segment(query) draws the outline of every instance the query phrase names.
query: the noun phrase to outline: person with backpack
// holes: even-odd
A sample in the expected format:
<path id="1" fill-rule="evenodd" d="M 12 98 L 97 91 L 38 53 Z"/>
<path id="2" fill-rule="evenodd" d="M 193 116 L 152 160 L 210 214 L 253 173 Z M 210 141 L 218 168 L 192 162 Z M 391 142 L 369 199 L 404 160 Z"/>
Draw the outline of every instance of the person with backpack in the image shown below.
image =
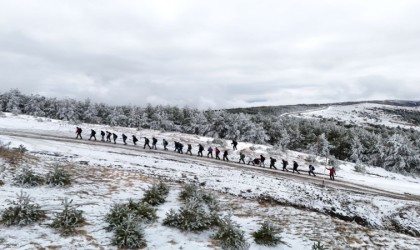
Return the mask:
<path id="1" fill-rule="evenodd" d="M 168 143 L 165 138 L 164 140 L 163 138 L 163 142 L 162 143 L 165 151 L 169 150 L 167 149 Z"/>
<path id="2" fill-rule="evenodd" d="M 244 162 L 242 163 L 245 164 L 245 154 L 241 152 L 240 153 L 240 158 L 238 163 Z"/>
<path id="3" fill-rule="evenodd" d="M 112 133 L 108 131 L 106 131 L 106 140 L 107 142 L 111 142 L 111 137 Z"/>
<path id="4" fill-rule="evenodd" d="M 188 143 L 187 148 L 186 154 L 190 153 L 191 156 L 192 154 L 192 146 L 193 145 L 189 144 Z"/>
<path id="5" fill-rule="evenodd" d="M 100 133 L 101 135 L 101 141 L 105 141 L 105 133 L 102 129 Z"/>
<path id="6" fill-rule="evenodd" d="M 156 145 L 158 140 L 154 137 L 152 137 L 152 149 L 153 147 L 156 151 L 157 150 L 157 146 Z"/>
<path id="7" fill-rule="evenodd" d="M 202 152 L 204 151 L 204 147 L 200 144 L 197 146 L 199 147 L 198 152 L 198 156 L 199 156 L 203 157 L 203 153 Z"/>
<path id="8" fill-rule="evenodd" d="M 116 141 L 118 137 L 117 134 L 113 133 L 112 133 L 114 144 L 116 144 Z"/>
<path id="9" fill-rule="evenodd" d="M 224 160 L 229 161 L 228 156 L 228 151 L 226 148 L 223 154 L 223 161 L 226 161 Z"/>
<path id="10" fill-rule="evenodd" d="M 151 148 L 151 147 L 149 143 L 149 139 L 146 137 L 142 137 L 145 139 L 144 148 L 145 150 L 146 146 L 148 146 L 150 150 Z"/>
<path id="11" fill-rule="evenodd" d="M 210 146 L 208 149 L 207 159 L 208 157 L 209 159 L 209 156 L 210 154 L 212 159 L 213 157 L 213 148 Z"/>
<path id="12" fill-rule="evenodd" d="M 260 159 L 259 158 L 255 158 L 251 160 L 248 162 L 248 166 L 251 162 L 253 166 L 261 164 L 260 163 Z"/>
<path id="13" fill-rule="evenodd" d="M 136 136 L 134 135 L 132 135 L 132 138 L 134 145 L 138 145 L 136 144 L 138 141 L 138 140 Z"/>
<path id="14" fill-rule="evenodd" d="M 178 153 L 183 154 L 183 149 L 184 145 L 183 144 L 179 142 L 178 145 Z"/>
<path id="15" fill-rule="evenodd" d="M 236 140 L 232 140 L 231 146 L 232 144 L 233 146 L 233 150 L 237 150 L 237 146 L 238 142 Z"/>
<path id="16" fill-rule="evenodd" d="M 271 157 L 270 158 L 270 168 L 269 166 L 270 169 L 273 168 L 277 170 L 277 168 L 275 166 L 276 159 L 275 159 Z"/>
<path id="17" fill-rule="evenodd" d="M 293 173 L 296 171 L 299 175 L 300 173 L 298 170 L 298 163 L 295 161 L 293 161 Z"/>
<path id="18" fill-rule="evenodd" d="M 262 155 L 260 155 L 260 167 L 264 167 L 265 169 L 265 162 L 264 164 L 265 160 L 265 157 Z"/>
<path id="19" fill-rule="evenodd" d="M 329 170 L 329 174 L 330 180 L 335 180 L 334 175 L 335 177 L 336 172 L 334 167 L 330 167 L 332 168 L 327 168 L 325 169 Z"/>
<path id="20" fill-rule="evenodd" d="M 76 127 L 76 138 L 77 140 L 80 136 L 80 139 L 82 139 L 82 134 L 81 136 L 82 130 L 80 127 Z"/>
<path id="21" fill-rule="evenodd" d="M 92 136 L 95 140 L 96 142 L 96 131 L 92 129 L 91 130 L 90 138 L 87 140 L 91 140 Z"/>
<path id="22" fill-rule="evenodd" d="M 127 140 L 127 136 L 124 134 L 122 134 L 122 137 L 124 145 L 127 145 L 126 140 Z"/>
<path id="23" fill-rule="evenodd" d="M 310 175 L 313 174 L 311 175 L 316 176 L 314 172 L 315 168 L 314 166 L 310 164 L 309 167 L 309 169 L 308 174 Z"/>
<path id="24" fill-rule="evenodd" d="M 179 151 L 178 150 L 179 144 L 176 140 L 174 143 L 175 148 L 174 149 L 175 152 Z"/>
<path id="25" fill-rule="evenodd" d="M 215 149 L 216 159 L 220 160 L 219 153 L 220 155 L 220 149 L 219 151 L 218 147 L 215 147 Z"/>
<path id="26" fill-rule="evenodd" d="M 289 172 L 288 168 L 287 170 L 288 161 L 283 159 L 282 158 L 282 163 L 283 167 L 282 171 L 284 171 Z"/>

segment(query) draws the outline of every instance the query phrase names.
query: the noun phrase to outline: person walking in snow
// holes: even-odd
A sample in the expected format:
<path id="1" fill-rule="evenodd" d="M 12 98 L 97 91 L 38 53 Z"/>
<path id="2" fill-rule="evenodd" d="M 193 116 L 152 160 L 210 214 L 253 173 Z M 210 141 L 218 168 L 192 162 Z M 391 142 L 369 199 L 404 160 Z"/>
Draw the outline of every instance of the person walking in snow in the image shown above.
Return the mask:
<path id="1" fill-rule="evenodd" d="M 142 137 L 145 139 L 144 148 L 145 150 L 146 146 L 148 146 L 150 150 L 151 148 L 151 147 L 149 143 L 149 139 L 146 137 Z"/>
<path id="2" fill-rule="evenodd" d="M 288 171 L 286 172 L 290 171 L 287 169 L 288 161 L 283 159 L 282 158 L 282 163 L 283 167 L 282 171 Z"/>
<path id="3" fill-rule="evenodd" d="M 237 150 L 237 146 L 238 142 L 236 140 L 232 140 L 231 146 L 232 144 L 233 146 L 233 150 Z"/>
<path id="4" fill-rule="evenodd" d="M 177 152 L 181 154 L 183 154 L 183 149 L 184 145 L 182 143 L 178 143 L 178 151 Z"/>
<path id="5" fill-rule="evenodd" d="M 179 144 L 176 140 L 174 143 L 175 149 L 173 150 L 177 152 L 178 150 Z"/>
<path id="6" fill-rule="evenodd" d="M 164 140 L 163 138 L 163 142 L 162 143 L 164 147 L 164 150 L 167 151 L 168 149 L 167 150 L 168 143 L 165 138 Z"/>
<path id="7" fill-rule="evenodd" d="M 114 144 L 116 144 L 116 141 L 118 137 L 117 134 L 113 133 L 112 133 Z"/>
<path id="8" fill-rule="evenodd" d="M 157 151 L 157 147 L 156 144 L 157 146 L 157 142 L 158 140 L 154 137 L 152 137 L 152 148 L 156 149 Z"/>
<path id="9" fill-rule="evenodd" d="M 265 162 L 264 164 L 265 160 L 265 157 L 262 155 L 260 155 L 260 167 L 264 167 L 265 169 Z"/>
<path id="10" fill-rule="evenodd" d="M 213 148 L 210 146 L 208 149 L 207 159 L 208 157 L 209 159 L 209 155 L 210 155 L 212 159 L 213 157 Z"/>
<path id="11" fill-rule="evenodd" d="M 228 156 L 228 151 L 226 148 L 223 154 L 223 161 L 226 161 L 224 160 L 229 161 Z"/>
<path id="12" fill-rule="evenodd" d="M 101 135 L 101 141 L 105 141 L 105 133 L 102 129 L 100 133 Z"/>
<path id="13" fill-rule="evenodd" d="M 277 168 L 275 166 L 276 159 L 275 159 L 271 157 L 270 158 L 270 168 L 269 166 L 270 169 L 273 168 L 277 170 Z"/>
<path id="14" fill-rule="evenodd" d="M 124 145 L 127 145 L 126 140 L 127 140 L 127 136 L 124 134 L 122 134 L 122 137 Z"/>
<path id="15" fill-rule="evenodd" d="M 112 133 L 108 131 L 106 131 L 106 140 L 107 142 L 111 142 L 111 137 Z"/>
<path id="16" fill-rule="evenodd" d="M 138 145 L 136 144 L 138 141 L 138 140 L 136 136 L 134 135 L 132 135 L 132 138 L 134 145 Z"/>
<path id="17" fill-rule="evenodd" d="M 238 163 L 244 162 L 242 163 L 245 164 L 245 154 L 241 152 L 240 153 L 240 158 Z"/>
<path id="18" fill-rule="evenodd" d="M 192 150 L 191 152 L 192 148 L 192 146 L 193 145 L 189 144 L 188 143 L 187 148 L 186 154 L 190 153 L 191 156 L 192 154 Z"/>
<path id="19" fill-rule="evenodd" d="M 332 168 L 327 168 L 325 169 L 329 170 L 329 176 L 331 180 L 335 180 L 334 175 L 335 177 L 336 172 L 334 167 L 330 167 Z"/>
<path id="20" fill-rule="evenodd" d="M 96 142 L 96 131 L 92 129 L 91 128 L 91 132 L 89 140 L 91 140 L 92 136 L 95 140 Z"/>
<path id="21" fill-rule="evenodd" d="M 300 173 L 298 170 L 298 163 L 295 161 L 293 161 L 293 173 L 296 171 L 299 175 Z"/>
<path id="22" fill-rule="evenodd" d="M 314 172 L 315 168 L 314 166 L 310 164 L 309 167 L 309 169 L 308 174 L 310 175 L 313 174 L 311 175 L 316 176 Z"/>
<path id="23" fill-rule="evenodd" d="M 82 139 L 82 134 L 81 136 L 82 130 L 80 127 L 76 127 L 76 138 L 77 140 L 80 136 L 80 139 Z"/>
<path id="24" fill-rule="evenodd" d="M 200 144 L 197 146 L 199 147 L 198 152 L 198 156 L 199 156 L 203 157 L 203 153 L 202 152 L 204 151 L 204 147 Z"/>
<path id="25" fill-rule="evenodd" d="M 248 162 L 248 166 L 251 162 L 253 166 L 261 164 L 260 163 L 260 159 L 259 158 L 255 158 L 251 160 Z"/>
<path id="26" fill-rule="evenodd" d="M 219 151 L 218 147 L 215 147 L 215 149 L 216 159 L 220 160 L 219 153 L 220 155 L 220 149 Z"/>

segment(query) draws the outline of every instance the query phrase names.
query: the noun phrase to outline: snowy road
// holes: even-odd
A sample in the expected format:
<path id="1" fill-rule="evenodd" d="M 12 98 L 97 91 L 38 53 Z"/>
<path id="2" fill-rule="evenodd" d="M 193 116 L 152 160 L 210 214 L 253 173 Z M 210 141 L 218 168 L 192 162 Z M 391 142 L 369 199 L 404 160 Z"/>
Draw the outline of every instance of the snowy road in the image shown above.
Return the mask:
<path id="1" fill-rule="evenodd" d="M 364 185 L 349 182 L 340 177 L 335 181 L 329 181 L 328 176 L 318 173 L 316 177 L 307 175 L 305 171 L 301 171 L 303 174 L 294 174 L 290 172 L 284 172 L 280 170 L 276 170 L 241 164 L 232 161 L 228 162 L 205 157 L 201 158 L 194 155 L 179 154 L 171 150 L 166 151 L 160 150 L 154 150 L 144 149 L 139 145 L 135 146 L 131 145 L 115 144 L 98 141 L 81 140 L 77 140 L 73 138 L 64 136 L 58 136 L 40 133 L 30 132 L 18 130 L 3 129 L 0 133 L 2 135 L 19 138 L 26 138 L 37 139 L 46 141 L 63 142 L 70 143 L 76 147 L 78 145 L 93 145 L 107 148 L 108 151 L 118 149 L 119 151 L 114 153 L 121 153 L 121 149 L 126 154 L 138 155 L 140 153 L 145 154 L 156 155 L 173 158 L 190 163 L 205 164 L 210 162 L 214 165 L 222 168 L 227 166 L 237 168 L 250 173 L 255 172 L 263 173 L 272 177 L 283 179 L 290 179 L 301 182 L 314 184 L 319 186 L 323 185 L 348 192 L 361 193 L 371 195 L 378 195 L 394 199 L 411 200 L 420 201 L 420 196 L 406 193 L 402 194 Z"/>

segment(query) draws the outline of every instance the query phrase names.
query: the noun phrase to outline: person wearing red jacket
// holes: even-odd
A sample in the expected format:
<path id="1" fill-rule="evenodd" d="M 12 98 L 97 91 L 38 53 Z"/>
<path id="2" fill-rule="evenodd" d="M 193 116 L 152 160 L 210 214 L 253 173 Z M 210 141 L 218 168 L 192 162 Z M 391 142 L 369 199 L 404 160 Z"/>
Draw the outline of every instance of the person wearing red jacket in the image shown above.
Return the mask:
<path id="1" fill-rule="evenodd" d="M 325 169 L 329 170 L 329 175 L 331 180 L 335 180 L 334 176 L 336 173 L 335 168 L 333 167 L 331 168 L 327 168 Z"/>

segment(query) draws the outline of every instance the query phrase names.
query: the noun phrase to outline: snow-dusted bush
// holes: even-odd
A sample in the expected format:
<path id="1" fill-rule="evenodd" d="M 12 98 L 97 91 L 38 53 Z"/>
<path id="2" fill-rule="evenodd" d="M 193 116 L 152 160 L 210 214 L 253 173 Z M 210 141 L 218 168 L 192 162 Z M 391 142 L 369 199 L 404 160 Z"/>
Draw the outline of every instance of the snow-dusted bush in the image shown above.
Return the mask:
<path id="1" fill-rule="evenodd" d="M 69 185 L 71 184 L 71 180 L 70 175 L 67 170 L 64 169 L 64 166 L 59 165 L 55 165 L 53 170 L 49 172 L 46 176 L 46 182 L 48 185 L 57 186 L 64 186 Z"/>
<path id="2" fill-rule="evenodd" d="M 161 183 L 154 185 L 147 190 L 146 191 L 142 200 L 142 201 L 147 203 L 153 206 L 156 206 L 164 203 L 169 192 L 169 187 L 165 184 L 163 182 L 159 182 Z"/>
<path id="3" fill-rule="evenodd" d="M 363 173 L 363 174 L 366 173 L 366 169 L 365 165 L 364 165 L 359 162 L 357 162 L 354 167 L 354 169 L 356 172 Z"/>
<path id="4" fill-rule="evenodd" d="M 233 249 L 242 250 L 249 249 L 249 245 L 246 241 L 244 235 L 244 231 L 240 230 L 239 225 L 232 220 L 230 215 L 226 215 L 219 223 L 218 230 L 214 236 L 214 239 L 218 240 L 220 246 L 224 249 Z"/>
<path id="5" fill-rule="evenodd" d="M 222 139 L 218 138 L 214 138 L 211 143 L 212 144 L 223 146 L 227 145 L 226 141 Z"/>
<path id="6" fill-rule="evenodd" d="M 131 212 L 126 204 L 114 204 L 111 208 L 109 213 L 105 216 L 105 220 L 109 225 L 104 228 L 108 231 L 110 231 L 114 230 L 117 225 L 121 224 L 124 219 L 125 219 L 129 216 Z"/>
<path id="7" fill-rule="evenodd" d="M 3 180 L 0 179 L 0 186 L 3 186 L 5 184 Z"/>
<path id="8" fill-rule="evenodd" d="M 40 175 L 36 174 L 31 168 L 27 167 L 23 167 L 20 172 L 14 178 L 14 184 L 19 186 L 28 187 L 32 187 L 42 185 L 44 182 L 44 178 Z"/>
<path id="9" fill-rule="evenodd" d="M 215 219 L 211 215 L 209 210 L 204 203 L 194 197 L 187 200 L 185 206 L 181 207 L 177 214 L 174 210 L 170 210 L 163 222 L 163 224 L 168 226 L 175 227 L 181 230 L 188 231 L 201 231 L 206 230 L 214 226 Z"/>
<path id="10" fill-rule="evenodd" d="M 114 229 L 114 235 L 112 239 L 112 244 L 117 246 L 120 248 L 137 249 L 146 247 L 147 245 L 144 234 L 144 231 L 140 222 L 135 215 L 131 214 L 130 215 L 117 224 Z"/>
<path id="11" fill-rule="evenodd" d="M 140 202 L 135 202 L 130 199 L 128 203 L 120 204 L 114 204 L 111 209 L 109 213 L 106 215 L 105 220 L 109 225 L 105 228 L 108 232 L 114 230 L 117 225 L 120 224 L 130 216 L 131 216 L 140 222 L 150 223 L 156 221 L 157 217 L 156 213 L 156 209 L 150 205 L 146 203 Z"/>
<path id="12" fill-rule="evenodd" d="M 319 240 L 318 242 L 313 244 L 311 250 L 326 250 L 326 249 L 320 242 Z"/>
<path id="13" fill-rule="evenodd" d="M 151 223 L 156 221 L 157 220 L 156 209 L 149 204 L 144 202 L 134 202 L 133 200 L 129 200 L 129 201 L 126 205 L 131 213 L 135 215 L 140 221 L 147 223 Z"/>
<path id="14" fill-rule="evenodd" d="M 280 236 L 278 236 L 280 230 L 274 226 L 271 222 L 265 221 L 259 230 L 252 233 L 254 239 L 257 244 L 271 246 L 275 246 L 282 242 Z"/>
<path id="15" fill-rule="evenodd" d="M 194 184 L 185 184 L 182 188 L 182 189 L 179 195 L 180 200 L 185 201 L 190 197 L 195 197 L 198 189 Z"/>
<path id="16" fill-rule="evenodd" d="M 8 226 L 13 225 L 26 225 L 34 223 L 39 221 L 45 218 L 45 212 L 41 210 L 39 204 L 33 203 L 31 198 L 25 192 L 21 191 L 20 194 L 17 194 L 17 201 L 8 201 L 10 206 L 3 211 L 1 215 L 1 223 Z"/>
<path id="17" fill-rule="evenodd" d="M 26 147 L 24 145 L 20 144 L 19 147 L 15 148 L 15 152 L 16 151 L 21 154 L 23 154 L 27 152 L 28 151 Z"/>
<path id="18" fill-rule="evenodd" d="M 392 228 L 398 232 L 404 233 L 416 237 L 420 237 L 420 229 L 418 225 L 420 224 L 420 207 L 416 206 L 410 206 L 403 208 L 399 211 L 396 213 L 389 216 L 389 220 Z"/>
<path id="19" fill-rule="evenodd" d="M 69 235 L 75 233 L 77 227 L 81 225 L 85 220 L 86 219 L 82 216 L 83 212 L 84 211 L 78 210 L 71 204 L 72 200 L 68 201 L 67 199 L 68 198 L 64 199 L 62 203 L 64 207 L 63 211 L 59 212 L 60 213 L 55 213 L 55 217 L 51 225 L 51 227 L 56 229 L 63 235 Z"/>

